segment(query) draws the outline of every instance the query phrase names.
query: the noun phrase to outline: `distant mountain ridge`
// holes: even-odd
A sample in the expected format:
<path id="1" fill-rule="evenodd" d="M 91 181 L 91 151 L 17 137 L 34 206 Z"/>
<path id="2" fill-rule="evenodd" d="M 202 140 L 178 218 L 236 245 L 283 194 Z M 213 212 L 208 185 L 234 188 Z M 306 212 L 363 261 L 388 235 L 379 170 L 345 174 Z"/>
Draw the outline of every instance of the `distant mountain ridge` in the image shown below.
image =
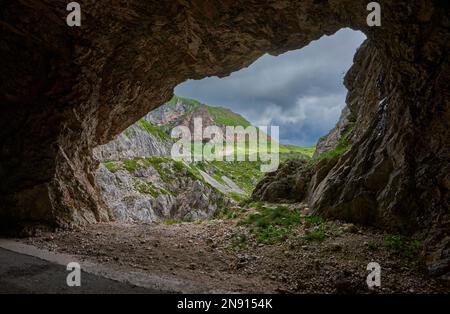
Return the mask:
<path id="1" fill-rule="evenodd" d="M 252 124 L 242 116 L 226 108 L 207 105 L 193 99 L 178 96 L 174 96 L 168 103 L 154 110 L 147 115 L 146 118 L 149 122 L 159 127 L 167 133 L 169 134 L 173 127 L 178 126 L 184 126 L 188 127 L 193 135 L 197 132 L 197 135 L 201 137 L 201 134 L 198 134 L 198 130 L 194 129 L 194 118 L 201 118 L 202 124 L 202 130 L 209 126 L 216 126 L 220 127 L 224 135 L 227 126 L 241 126 L 245 128 Z"/>
<path id="2" fill-rule="evenodd" d="M 194 118 L 202 118 L 202 122 L 203 130 L 209 126 L 215 125 L 220 127 L 225 135 L 225 130 L 226 126 L 240 126 L 247 127 L 252 124 L 240 115 L 226 108 L 212 106 L 200 103 L 199 101 L 179 96 L 174 96 L 170 101 L 149 113 L 137 122 L 128 128 L 108 144 L 97 147 L 94 151 L 94 155 L 99 161 L 110 160 L 118 160 L 130 158 L 154 156 L 169 156 L 171 145 L 175 142 L 169 135 L 173 127 L 178 126 L 185 126 L 189 128 L 194 135 Z"/>

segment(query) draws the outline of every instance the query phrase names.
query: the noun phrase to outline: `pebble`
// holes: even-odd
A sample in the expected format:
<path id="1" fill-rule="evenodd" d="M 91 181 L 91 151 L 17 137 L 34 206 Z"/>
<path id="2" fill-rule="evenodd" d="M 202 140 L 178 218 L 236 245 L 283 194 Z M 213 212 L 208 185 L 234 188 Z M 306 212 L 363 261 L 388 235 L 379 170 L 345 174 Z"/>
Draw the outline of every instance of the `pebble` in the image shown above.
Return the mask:
<path id="1" fill-rule="evenodd" d="M 356 233 L 358 232 L 358 228 L 353 224 L 345 224 L 343 227 L 343 231 L 346 232 L 352 233 Z"/>

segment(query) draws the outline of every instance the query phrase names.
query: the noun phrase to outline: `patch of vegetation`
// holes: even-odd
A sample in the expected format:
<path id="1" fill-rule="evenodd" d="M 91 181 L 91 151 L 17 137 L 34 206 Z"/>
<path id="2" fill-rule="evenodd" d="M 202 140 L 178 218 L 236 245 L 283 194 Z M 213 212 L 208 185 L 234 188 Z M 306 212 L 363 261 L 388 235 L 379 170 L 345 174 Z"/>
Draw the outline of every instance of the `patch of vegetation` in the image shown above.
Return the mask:
<path id="1" fill-rule="evenodd" d="M 243 210 L 242 208 L 226 208 L 223 213 L 222 216 L 228 219 L 233 219 L 238 217 L 242 214 Z"/>
<path id="2" fill-rule="evenodd" d="M 121 162 L 113 161 L 107 161 L 103 162 L 103 164 L 110 172 L 114 173 L 121 169 L 122 167 L 122 166 Z"/>
<path id="3" fill-rule="evenodd" d="M 240 115 L 226 108 L 220 107 L 207 106 L 208 111 L 213 117 L 216 124 L 224 126 L 241 126 L 245 128 L 251 125 L 250 122 Z"/>
<path id="4" fill-rule="evenodd" d="M 229 193 L 228 196 L 239 202 L 244 200 L 250 195 L 254 188 L 256 183 L 263 175 L 259 168 L 260 162 L 250 162 L 246 161 L 240 162 L 235 161 L 231 162 L 225 161 L 213 161 L 209 162 L 205 161 L 199 161 L 185 164 L 181 162 L 174 162 L 174 166 L 181 172 L 184 167 L 188 172 L 187 174 L 193 179 L 199 180 L 207 184 L 201 175 L 200 171 L 207 173 L 219 183 L 226 185 L 226 183 L 223 178 L 224 175 L 229 178 L 241 188 L 247 194 L 243 195 L 236 193 Z M 176 163 L 180 163 L 177 166 Z"/>
<path id="5" fill-rule="evenodd" d="M 244 201 L 242 205 L 246 207 L 247 208 L 260 208 L 265 206 L 265 202 L 264 201 L 256 200 L 257 201 L 251 200 L 246 200 L 248 201 Z"/>
<path id="6" fill-rule="evenodd" d="M 318 216 L 317 216 L 309 215 L 311 216 L 307 216 L 303 219 L 305 219 L 305 223 L 309 224 L 310 225 L 320 225 L 324 223 L 324 219 Z"/>
<path id="7" fill-rule="evenodd" d="M 213 161 L 209 164 L 214 167 L 217 171 L 216 175 L 221 177 L 225 175 L 235 182 L 235 183 L 249 195 L 250 195 L 254 188 L 256 184 L 254 184 L 262 178 L 263 174 L 260 169 L 261 162 L 241 161 L 242 162 L 236 161 L 229 162 L 225 161 Z"/>
<path id="8" fill-rule="evenodd" d="M 303 155 L 308 157 L 311 158 L 316 150 L 316 146 L 307 147 L 303 147 L 292 145 L 281 145 L 280 144 L 279 149 L 281 155 L 290 156 L 290 155 L 295 156 Z"/>
<path id="9" fill-rule="evenodd" d="M 409 259 L 416 258 L 419 254 L 422 248 L 422 243 L 417 240 L 408 239 L 407 237 L 399 235 L 390 235 L 385 237 L 384 242 L 385 246 L 392 251 L 397 254 L 401 256 Z"/>
<path id="10" fill-rule="evenodd" d="M 123 160 L 122 163 L 125 168 L 128 172 L 133 172 L 137 170 L 139 166 L 139 159 L 129 159 L 127 160 Z"/>
<path id="11" fill-rule="evenodd" d="M 182 221 L 175 219 L 170 218 L 172 219 L 167 219 L 162 221 L 163 224 L 167 225 L 171 225 L 178 224 L 182 223 Z"/>
<path id="12" fill-rule="evenodd" d="M 239 193 L 233 192 L 229 193 L 228 194 L 231 198 L 237 202 L 241 202 L 245 200 L 249 196 L 245 195 Z"/>
<path id="13" fill-rule="evenodd" d="M 186 169 L 185 165 L 180 161 L 175 161 L 174 159 L 173 164 L 174 169 L 178 172 L 182 172 L 185 168 Z"/>
<path id="14" fill-rule="evenodd" d="M 143 160 L 144 165 L 148 167 L 149 166 L 150 166 L 155 169 L 158 173 L 161 179 L 166 183 L 170 183 L 174 178 L 174 174 L 171 170 L 172 168 L 172 164 L 173 160 L 169 157 L 153 156 L 152 157 L 148 157 L 144 159 Z"/>
<path id="15" fill-rule="evenodd" d="M 320 242 L 326 239 L 327 237 L 324 230 L 323 226 L 321 226 L 319 227 L 314 229 L 306 232 L 304 237 L 303 238 L 304 240 L 309 241 L 318 241 Z"/>
<path id="16" fill-rule="evenodd" d="M 303 238 L 306 241 L 317 241 L 321 242 L 327 238 L 325 231 L 324 219 L 318 216 L 311 215 L 309 216 L 305 216 L 304 218 L 306 227 L 307 226 L 312 226 L 314 227 L 310 230 L 306 231 L 306 232 Z"/>
<path id="17" fill-rule="evenodd" d="M 153 125 L 146 120 L 142 118 L 137 123 L 138 126 L 150 134 L 163 141 L 171 141 L 171 140 L 170 136 L 161 129 L 158 127 Z"/>
<path id="18" fill-rule="evenodd" d="M 188 174 L 191 178 L 191 179 L 198 180 L 204 182 L 203 178 L 198 170 L 193 163 L 191 163 L 187 166 Z"/>
<path id="19" fill-rule="evenodd" d="M 336 146 L 334 149 L 327 151 L 324 152 L 317 157 L 317 161 L 325 158 L 333 158 L 341 155 L 348 151 L 351 147 L 350 137 L 353 130 L 353 125 L 350 125 L 347 130 L 343 133 Z"/>
<path id="20" fill-rule="evenodd" d="M 241 220 L 238 224 L 241 225 L 245 225 L 249 226 L 251 231 L 256 237 L 257 241 L 268 244 L 273 244 L 284 240 L 292 233 L 293 229 L 301 223 L 302 216 L 299 209 L 292 210 L 284 206 L 279 206 L 277 207 L 260 207 L 256 213 L 252 214 Z"/>
<path id="21" fill-rule="evenodd" d="M 157 198 L 160 194 L 160 193 L 157 188 L 152 185 L 151 183 L 145 182 L 141 180 L 135 180 L 134 185 L 135 190 L 136 190 L 141 193 L 150 195 L 154 198 Z"/>

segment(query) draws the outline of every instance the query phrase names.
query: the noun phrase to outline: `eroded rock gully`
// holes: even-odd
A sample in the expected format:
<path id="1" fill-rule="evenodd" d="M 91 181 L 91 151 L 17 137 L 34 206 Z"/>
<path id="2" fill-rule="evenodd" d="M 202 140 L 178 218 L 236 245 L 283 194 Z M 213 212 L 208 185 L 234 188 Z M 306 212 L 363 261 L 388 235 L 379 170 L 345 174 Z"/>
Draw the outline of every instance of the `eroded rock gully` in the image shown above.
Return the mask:
<path id="1" fill-rule="evenodd" d="M 69 28 L 65 23 L 67 1 L 47 0 L 2 2 L 0 32 L 1 77 L 0 154 L 0 213 L 3 231 L 20 226 L 38 224 L 67 226 L 109 220 L 110 215 L 96 188 L 93 173 L 97 165 L 90 156 L 95 146 L 105 143 L 152 109 L 170 99 L 174 87 L 188 78 L 197 79 L 212 75 L 222 76 L 246 66 L 266 52 L 276 54 L 302 47 L 325 34 L 332 34 L 344 26 L 363 31 L 369 37 L 355 57 L 355 63 L 345 79 L 348 91 L 347 105 L 356 119 L 352 135 L 352 149 L 336 160 L 320 163 L 308 186 L 307 198 L 312 208 L 321 214 L 408 231 L 425 230 L 432 269 L 442 275 L 450 264 L 449 249 L 450 130 L 448 44 L 449 26 L 449 8 L 445 1 L 382 1 L 382 28 L 366 26 L 366 3 L 362 1 L 301 1 L 295 0 L 273 1 L 143 1 L 80 1 L 83 13 L 82 28 Z"/>

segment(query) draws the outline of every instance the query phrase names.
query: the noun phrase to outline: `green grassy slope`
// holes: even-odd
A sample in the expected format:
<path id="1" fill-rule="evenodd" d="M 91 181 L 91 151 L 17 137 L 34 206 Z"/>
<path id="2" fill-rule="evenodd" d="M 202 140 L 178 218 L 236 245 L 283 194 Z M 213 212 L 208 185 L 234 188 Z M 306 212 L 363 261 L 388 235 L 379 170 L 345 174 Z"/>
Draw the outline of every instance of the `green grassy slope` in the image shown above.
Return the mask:
<path id="1" fill-rule="evenodd" d="M 172 141 L 171 137 L 159 127 L 155 126 L 144 119 L 140 119 L 136 124 L 142 129 L 151 134 L 162 141 Z"/>
<path id="2" fill-rule="evenodd" d="M 209 112 L 218 126 L 241 126 L 245 128 L 251 125 L 251 123 L 245 119 L 245 118 L 238 114 L 228 109 L 221 107 L 215 107 L 207 105 L 206 106 Z"/>

